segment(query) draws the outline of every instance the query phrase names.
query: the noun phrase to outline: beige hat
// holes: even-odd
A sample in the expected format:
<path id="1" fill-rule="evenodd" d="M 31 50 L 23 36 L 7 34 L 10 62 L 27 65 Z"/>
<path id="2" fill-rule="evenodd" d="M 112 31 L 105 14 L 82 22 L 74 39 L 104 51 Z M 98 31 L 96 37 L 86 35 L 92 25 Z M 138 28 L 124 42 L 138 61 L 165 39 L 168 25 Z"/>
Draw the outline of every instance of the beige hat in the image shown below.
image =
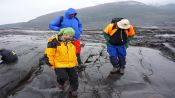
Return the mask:
<path id="1" fill-rule="evenodd" d="M 120 20 L 118 23 L 117 21 L 117 26 L 121 29 L 129 29 L 130 27 L 130 23 L 128 19 L 124 19 Z"/>

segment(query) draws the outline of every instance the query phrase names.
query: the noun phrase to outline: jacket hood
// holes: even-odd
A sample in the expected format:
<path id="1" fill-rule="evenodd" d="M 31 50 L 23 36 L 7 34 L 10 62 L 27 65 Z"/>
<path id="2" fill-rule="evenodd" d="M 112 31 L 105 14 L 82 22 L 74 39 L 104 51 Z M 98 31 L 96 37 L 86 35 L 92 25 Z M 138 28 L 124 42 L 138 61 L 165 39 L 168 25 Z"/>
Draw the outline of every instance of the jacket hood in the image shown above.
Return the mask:
<path id="1" fill-rule="evenodd" d="M 76 10 L 72 8 L 69 8 L 65 13 L 65 17 L 69 18 L 69 15 L 72 14 L 77 14 Z"/>

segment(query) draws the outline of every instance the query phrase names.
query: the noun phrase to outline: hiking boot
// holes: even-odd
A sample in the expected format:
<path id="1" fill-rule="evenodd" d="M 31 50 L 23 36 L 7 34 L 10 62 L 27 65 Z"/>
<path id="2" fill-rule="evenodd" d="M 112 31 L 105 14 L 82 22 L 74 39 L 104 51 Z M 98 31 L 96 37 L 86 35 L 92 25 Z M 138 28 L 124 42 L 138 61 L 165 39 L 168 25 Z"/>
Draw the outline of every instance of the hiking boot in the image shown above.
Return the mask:
<path id="1" fill-rule="evenodd" d="M 71 92 L 70 92 L 73 97 L 77 97 L 78 96 L 78 92 L 77 91 L 73 91 Z"/>
<path id="2" fill-rule="evenodd" d="M 120 70 L 120 68 L 113 68 L 113 70 L 109 73 L 113 74 L 118 73 Z"/>
<path id="3" fill-rule="evenodd" d="M 3 63 L 3 60 L 0 60 L 0 64 Z"/>
<path id="4" fill-rule="evenodd" d="M 59 83 L 58 87 L 60 90 L 61 91 L 65 90 L 64 89 L 63 85 L 60 85 Z"/>
<path id="5" fill-rule="evenodd" d="M 123 75 L 124 73 L 124 68 L 120 68 L 120 74 Z"/>
<path id="6" fill-rule="evenodd" d="M 64 92 L 67 92 L 70 86 L 70 85 L 69 81 L 65 81 L 64 85 L 62 85 L 58 84 L 59 89 Z"/>

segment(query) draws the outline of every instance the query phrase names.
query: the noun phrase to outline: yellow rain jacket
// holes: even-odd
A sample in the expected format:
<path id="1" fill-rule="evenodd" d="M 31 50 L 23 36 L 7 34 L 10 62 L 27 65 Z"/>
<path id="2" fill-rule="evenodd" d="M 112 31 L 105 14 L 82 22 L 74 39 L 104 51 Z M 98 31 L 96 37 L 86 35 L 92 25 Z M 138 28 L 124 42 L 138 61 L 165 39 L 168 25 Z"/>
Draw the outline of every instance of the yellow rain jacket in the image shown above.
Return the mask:
<path id="1" fill-rule="evenodd" d="M 59 40 L 58 36 L 57 34 L 55 38 L 50 38 L 48 39 L 48 43 L 47 47 L 45 51 L 45 55 L 46 55 L 51 66 L 53 66 L 55 68 L 72 68 L 76 66 L 77 66 L 77 64 L 76 49 L 74 45 L 71 41 L 69 42 L 63 42 Z"/>

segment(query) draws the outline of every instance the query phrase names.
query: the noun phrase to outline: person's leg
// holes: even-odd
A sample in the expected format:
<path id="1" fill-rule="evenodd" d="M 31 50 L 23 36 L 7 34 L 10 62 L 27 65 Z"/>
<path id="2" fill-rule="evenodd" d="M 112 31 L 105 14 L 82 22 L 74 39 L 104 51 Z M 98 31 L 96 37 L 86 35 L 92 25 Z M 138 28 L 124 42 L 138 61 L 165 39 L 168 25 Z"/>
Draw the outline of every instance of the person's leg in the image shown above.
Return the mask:
<path id="1" fill-rule="evenodd" d="M 78 75 L 75 68 L 70 68 L 69 70 L 68 68 L 69 81 L 70 81 L 71 91 L 72 95 L 77 96 L 77 91 L 79 84 L 78 79 Z"/>
<path id="2" fill-rule="evenodd" d="M 126 50 L 124 46 L 118 46 L 117 48 L 119 61 L 120 71 L 121 74 L 124 74 L 124 71 L 126 63 Z"/>
<path id="3" fill-rule="evenodd" d="M 107 47 L 107 51 L 109 54 L 110 61 L 113 66 L 114 69 L 110 72 L 114 73 L 112 72 L 117 72 L 119 68 L 118 61 L 118 55 L 116 49 L 116 47 L 112 45 L 108 45 Z"/>
<path id="4" fill-rule="evenodd" d="M 66 90 L 70 87 L 68 86 L 69 84 L 69 77 L 67 72 L 66 69 L 61 68 L 57 68 L 56 70 L 55 68 L 55 72 L 57 77 L 57 81 L 59 84 L 60 89 L 65 90 Z"/>

